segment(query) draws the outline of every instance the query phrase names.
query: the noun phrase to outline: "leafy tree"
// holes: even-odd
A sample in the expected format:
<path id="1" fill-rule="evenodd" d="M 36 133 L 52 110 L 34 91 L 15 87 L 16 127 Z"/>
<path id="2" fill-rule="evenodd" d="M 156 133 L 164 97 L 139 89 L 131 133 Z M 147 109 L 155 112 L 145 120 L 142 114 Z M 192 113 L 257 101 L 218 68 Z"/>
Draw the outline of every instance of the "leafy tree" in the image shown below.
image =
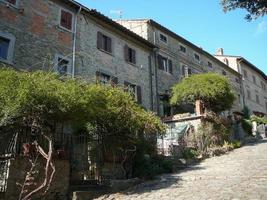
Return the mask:
<path id="1" fill-rule="evenodd" d="M 213 73 L 207 73 L 205 74 L 196 74 L 184 79 L 179 83 L 172 88 L 172 93 L 171 104 L 174 105 L 181 103 L 193 103 L 197 100 L 201 101 L 206 109 L 218 113 L 231 108 L 232 105 L 235 99 L 234 93 L 232 92 L 230 84 L 227 78 L 217 74 Z"/>
<path id="2" fill-rule="evenodd" d="M 253 19 L 253 18 L 257 18 L 261 16 L 263 16 L 267 14 L 267 1 L 265 0 L 221 0 L 221 4 L 223 8 L 224 11 L 227 12 L 233 10 L 237 8 L 246 9 L 248 13 L 245 18 L 246 19 L 249 21 Z"/>

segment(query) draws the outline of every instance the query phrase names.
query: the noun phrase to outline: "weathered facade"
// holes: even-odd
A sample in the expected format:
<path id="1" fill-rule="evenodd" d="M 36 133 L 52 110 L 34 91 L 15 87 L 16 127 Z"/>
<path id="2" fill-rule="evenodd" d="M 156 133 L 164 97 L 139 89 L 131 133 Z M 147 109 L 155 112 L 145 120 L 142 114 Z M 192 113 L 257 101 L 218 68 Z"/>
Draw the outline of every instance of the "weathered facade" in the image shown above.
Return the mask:
<path id="1" fill-rule="evenodd" d="M 175 84 L 185 77 L 191 74 L 198 73 L 215 72 L 228 77 L 236 94 L 236 100 L 231 111 L 239 111 L 243 108 L 241 85 L 241 76 L 231 68 L 201 48 L 195 45 L 163 26 L 152 20 L 148 19 L 143 19 L 139 20 L 118 20 L 117 22 L 153 43 L 159 47 L 156 58 L 157 84 L 159 107 L 159 113 L 163 116 L 170 114 L 170 110 L 164 102 L 166 98 L 163 96 L 168 96 L 171 88 Z"/>
<path id="2" fill-rule="evenodd" d="M 224 55 L 223 50 L 224 49 L 219 49 L 216 54 L 215 57 L 223 62 L 236 71 L 242 75 L 242 90 L 244 94 L 243 98 L 242 100 L 244 105 L 248 107 L 250 111 L 250 114 L 263 115 L 267 115 L 267 77 L 264 73 L 251 63 L 244 58 L 240 56 L 236 56 Z"/>

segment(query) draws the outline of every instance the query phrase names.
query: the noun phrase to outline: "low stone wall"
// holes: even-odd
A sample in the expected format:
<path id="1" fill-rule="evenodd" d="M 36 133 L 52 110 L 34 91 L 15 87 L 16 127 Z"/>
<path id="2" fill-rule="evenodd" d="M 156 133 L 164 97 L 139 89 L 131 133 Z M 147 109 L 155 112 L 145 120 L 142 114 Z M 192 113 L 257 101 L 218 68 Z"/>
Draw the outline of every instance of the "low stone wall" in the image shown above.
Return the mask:
<path id="1" fill-rule="evenodd" d="M 31 199 L 43 199 L 47 200 L 51 199 L 52 200 L 56 199 L 59 200 L 63 200 L 67 199 L 67 195 L 69 186 L 69 170 L 70 172 L 69 163 L 67 160 L 53 160 L 56 170 L 49 192 L 43 197 L 37 196 Z M 12 200 L 18 200 L 19 196 L 21 190 L 19 185 L 16 183 L 22 183 L 24 182 L 27 171 L 30 169 L 31 165 L 28 160 L 28 158 L 20 156 L 15 158 L 16 159 L 11 160 L 8 180 L 7 189 L 3 199 Z M 42 183 L 44 179 L 44 175 L 45 161 L 39 162 L 37 167 L 36 167 L 39 172 L 39 174 L 36 179 L 37 186 L 33 186 L 36 188 Z"/>

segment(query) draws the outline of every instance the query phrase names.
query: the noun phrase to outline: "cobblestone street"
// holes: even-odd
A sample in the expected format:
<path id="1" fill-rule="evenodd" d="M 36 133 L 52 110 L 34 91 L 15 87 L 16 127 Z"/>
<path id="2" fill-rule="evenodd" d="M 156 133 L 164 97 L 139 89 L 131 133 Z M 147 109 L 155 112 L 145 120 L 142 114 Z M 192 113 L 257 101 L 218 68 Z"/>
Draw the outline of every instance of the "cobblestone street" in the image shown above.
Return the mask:
<path id="1" fill-rule="evenodd" d="M 267 200 L 267 141 L 265 140 L 255 144 L 251 144 L 235 150 L 226 155 L 207 159 L 199 164 L 175 174 L 164 175 L 158 178 L 158 180 L 147 182 L 133 188 L 122 194 L 115 194 L 108 196 L 103 196 L 98 199 L 113 200 L 130 200 L 134 199 L 157 200 L 183 199 L 190 200 L 201 200 L 205 199 L 218 200 L 224 199 L 245 200 Z"/>

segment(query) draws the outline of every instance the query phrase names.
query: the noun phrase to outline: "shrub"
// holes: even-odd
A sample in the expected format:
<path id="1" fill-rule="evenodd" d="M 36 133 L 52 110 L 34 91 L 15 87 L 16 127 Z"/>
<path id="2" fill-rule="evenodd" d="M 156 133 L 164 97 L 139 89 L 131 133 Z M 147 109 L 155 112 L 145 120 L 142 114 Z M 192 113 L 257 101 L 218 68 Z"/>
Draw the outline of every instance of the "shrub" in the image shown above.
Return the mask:
<path id="1" fill-rule="evenodd" d="M 252 135 L 252 125 L 251 121 L 246 119 L 242 119 L 241 123 L 242 125 L 243 130 L 249 135 Z"/>
<path id="2" fill-rule="evenodd" d="M 196 149 L 190 148 L 185 148 L 183 152 L 183 158 L 188 159 L 193 159 L 198 157 L 198 153 Z"/>

